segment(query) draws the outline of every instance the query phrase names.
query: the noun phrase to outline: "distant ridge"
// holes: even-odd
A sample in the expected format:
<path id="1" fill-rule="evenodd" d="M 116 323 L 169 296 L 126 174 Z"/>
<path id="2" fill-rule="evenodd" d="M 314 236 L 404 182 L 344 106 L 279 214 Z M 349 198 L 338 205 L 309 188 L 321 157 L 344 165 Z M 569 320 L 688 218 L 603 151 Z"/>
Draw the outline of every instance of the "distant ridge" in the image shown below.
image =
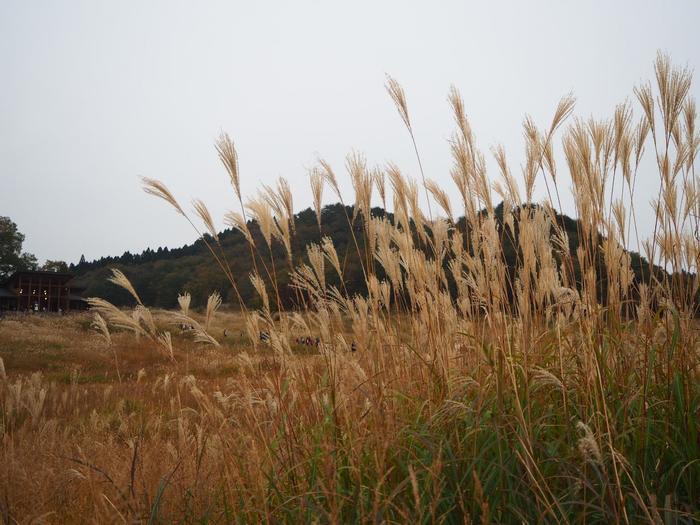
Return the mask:
<path id="1" fill-rule="evenodd" d="M 156 307 L 176 308 L 178 293 L 191 292 L 193 307 L 203 306 L 208 295 L 215 290 L 220 292 L 225 302 L 235 305 L 237 301 L 229 283 L 207 249 L 201 238 L 193 243 L 179 248 L 147 249 L 138 255 L 127 252 L 120 256 L 108 256 L 90 262 L 84 261 L 70 267 L 70 271 L 76 274 L 76 284 L 85 287 L 85 297 L 97 296 L 119 305 L 132 304 L 127 293 L 107 281 L 110 268 L 118 268 L 125 272 L 136 288 L 145 304 Z M 296 232 L 293 248 L 295 263 L 306 258 L 305 245 L 319 242 L 322 236 L 330 236 L 344 264 L 345 285 L 349 293 L 360 293 L 366 291 L 359 258 L 350 234 L 346 216 L 353 217 L 353 207 L 347 206 L 345 211 L 341 204 L 325 205 L 322 214 L 322 224 L 320 234 L 314 210 L 308 208 L 295 215 Z M 219 237 L 244 301 L 250 306 L 257 306 L 257 297 L 248 276 L 252 269 L 250 251 L 241 232 L 229 229 L 223 231 Z M 281 298 L 287 304 L 293 302 L 294 293 L 289 287 L 289 270 L 282 245 L 272 243 Z M 557 221 L 568 234 L 570 250 L 574 253 L 578 245 L 579 221 L 557 213 Z M 631 262 L 636 281 L 648 279 L 648 262 L 637 253 L 630 252 Z M 502 249 L 513 278 L 517 255 L 514 242 L 506 235 L 502 235 Z M 249 228 L 264 258 L 257 263 L 259 267 L 270 262 L 267 247 L 256 223 L 249 220 Z M 354 223 L 354 232 L 362 250 L 364 244 L 364 231 L 360 215 Z M 604 265 L 600 259 L 600 293 L 606 293 Z M 503 203 L 494 210 L 503 232 Z M 386 216 L 393 221 L 393 216 L 380 208 L 373 208 L 372 216 Z M 463 217 L 457 220 L 455 227 L 464 232 L 467 226 Z M 329 272 L 329 282 L 339 284 L 334 272 Z M 658 267 L 654 270 L 661 276 L 665 273 Z"/>

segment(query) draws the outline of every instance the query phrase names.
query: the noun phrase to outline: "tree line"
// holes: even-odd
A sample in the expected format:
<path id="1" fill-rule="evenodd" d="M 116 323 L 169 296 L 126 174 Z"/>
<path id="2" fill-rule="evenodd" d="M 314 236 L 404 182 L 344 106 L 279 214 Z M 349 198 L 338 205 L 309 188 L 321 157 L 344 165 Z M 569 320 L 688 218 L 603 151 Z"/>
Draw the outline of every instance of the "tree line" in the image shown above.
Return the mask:
<path id="1" fill-rule="evenodd" d="M 102 258 L 89 262 L 82 259 L 77 265 L 70 264 L 68 270 L 76 274 L 76 284 L 85 287 L 85 295 L 102 297 L 117 305 L 131 304 L 131 299 L 126 292 L 108 282 L 111 268 L 119 268 L 129 277 L 145 303 L 153 307 L 176 308 L 178 294 L 190 292 L 194 307 L 203 307 L 210 292 L 219 291 L 225 302 L 233 306 L 239 303 L 224 274 L 214 262 L 202 238 L 193 243 L 176 249 L 160 248 L 154 250 L 149 248 L 137 255 L 127 252 L 120 256 Z M 308 208 L 295 215 L 295 232 L 292 249 L 294 255 L 293 266 L 306 261 L 306 245 L 319 242 L 323 236 L 331 237 L 343 267 L 344 282 L 340 283 L 335 272 L 329 271 L 327 277 L 329 284 L 346 288 L 350 294 L 367 292 L 361 261 L 365 262 L 365 230 L 361 213 L 354 218 L 354 207 L 335 204 L 324 206 L 320 230 L 314 210 Z M 218 235 L 221 247 L 238 285 L 242 299 L 250 307 L 259 307 L 259 300 L 248 276 L 254 269 L 247 241 L 239 231 L 228 229 Z M 271 256 L 265 248 L 255 255 L 257 268 L 275 268 L 274 274 L 283 304 L 287 307 L 295 304 L 298 298 L 290 286 L 289 268 L 282 245 L 273 243 Z M 518 252 L 518 225 L 516 218 L 511 235 L 501 235 L 502 252 L 510 272 L 508 278 L 515 283 Z M 648 262 L 636 252 L 630 252 L 631 265 L 636 282 L 648 282 L 652 270 L 656 279 L 663 279 L 665 272 L 659 267 L 650 268 Z M 578 220 L 555 213 L 555 220 L 566 232 L 571 253 L 576 253 L 581 229 Z M 598 262 L 599 294 L 602 301 L 607 293 L 605 265 L 601 254 Z M 253 220 L 247 224 L 258 247 L 266 246 L 261 231 Z M 462 216 L 453 226 L 468 240 L 470 227 Z M 495 209 L 495 217 L 499 225 L 499 231 L 505 231 L 503 203 Z M 391 222 L 393 215 L 380 208 L 373 208 L 372 216 L 385 216 Z M 574 256 L 574 274 L 578 285 L 581 281 L 581 276 Z M 272 290 L 271 279 L 260 270 L 261 276 L 267 280 L 268 290 Z M 352 219 L 354 238 L 348 227 L 348 217 Z M 450 259 L 448 255 L 443 262 L 446 269 Z M 674 278 L 687 279 L 693 276 L 681 275 Z M 629 297 L 634 298 L 636 286 Z"/>

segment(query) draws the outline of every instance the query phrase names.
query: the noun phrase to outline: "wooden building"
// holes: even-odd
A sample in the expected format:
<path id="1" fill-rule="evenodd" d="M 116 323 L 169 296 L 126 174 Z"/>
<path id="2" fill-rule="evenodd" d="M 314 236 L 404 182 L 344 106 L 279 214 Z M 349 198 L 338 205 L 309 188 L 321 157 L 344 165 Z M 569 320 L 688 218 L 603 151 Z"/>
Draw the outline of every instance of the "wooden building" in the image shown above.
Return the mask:
<path id="1" fill-rule="evenodd" d="M 86 308 L 87 304 L 82 296 L 83 288 L 71 284 L 74 275 L 66 273 L 36 271 L 21 271 L 13 273 L 5 282 L 0 283 L 0 310 L 50 312 L 77 310 Z"/>

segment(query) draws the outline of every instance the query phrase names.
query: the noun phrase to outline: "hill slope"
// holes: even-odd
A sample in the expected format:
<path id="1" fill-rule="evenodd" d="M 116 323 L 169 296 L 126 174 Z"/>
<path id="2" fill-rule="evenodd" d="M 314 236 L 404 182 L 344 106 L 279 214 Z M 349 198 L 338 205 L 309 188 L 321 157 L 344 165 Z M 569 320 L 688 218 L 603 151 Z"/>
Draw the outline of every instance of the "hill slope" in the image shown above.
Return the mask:
<path id="1" fill-rule="evenodd" d="M 212 257 L 201 238 L 192 244 L 175 249 L 162 248 L 146 250 L 140 254 L 125 253 L 116 257 L 104 257 L 98 260 L 71 265 L 70 270 L 76 274 L 76 282 L 86 288 L 85 296 L 99 296 L 119 305 L 130 304 L 131 300 L 127 293 L 107 281 L 111 268 L 119 268 L 130 278 L 145 304 L 156 307 L 171 308 L 177 306 L 177 295 L 186 291 L 192 294 L 192 306 L 204 306 L 207 296 L 213 291 L 219 291 L 224 301 L 233 305 L 238 302 L 225 276 Z M 353 208 L 336 204 L 325 206 L 322 216 L 322 229 L 319 233 L 315 212 L 309 208 L 295 215 L 296 234 L 293 241 L 295 263 L 305 256 L 305 246 L 313 242 L 319 242 L 322 236 L 330 236 L 344 265 L 345 285 L 349 292 L 362 292 L 365 286 L 358 255 L 348 227 L 347 216 L 352 217 Z M 241 232 L 226 229 L 218 237 L 244 301 L 251 306 L 256 305 L 257 297 L 248 277 L 252 269 L 250 249 Z M 289 287 L 289 270 L 282 245 L 272 243 L 276 275 L 283 301 L 287 303 L 293 301 L 293 292 Z M 557 216 L 557 222 L 562 225 L 568 236 L 570 249 L 573 254 L 578 246 L 579 222 L 566 216 Z M 264 259 L 257 258 L 259 268 L 272 267 L 264 240 L 256 223 L 249 221 L 249 227 L 257 244 L 261 249 Z M 503 252 L 513 277 L 517 255 L 514 241 L 504 234 L 502 240 Z M 632 267 L 638 281 L 648 270 L 648 263 L 636 253 L 631 253 Z M 363 253 L 364 231 L 361 217 L 357 218 L 353 230 Z M 463 232 L 469 227 L 463 217 L 457 221 L 456 228 Z M 502 205 L 496 208 L 496 216 L 502 227 L 503 211 Z M 384 209 L 373 208 L 373 216 L 385 215 Z M 601 293 L 605 293 L 605 283 L 601 280 Z M 604 268 L 601 262 L 599 275 L 604 275 Z M 391 214 L 386 214 L 389 219 L 393 218 Z M 662 269 L 656 271 L 663 275 Z"/>

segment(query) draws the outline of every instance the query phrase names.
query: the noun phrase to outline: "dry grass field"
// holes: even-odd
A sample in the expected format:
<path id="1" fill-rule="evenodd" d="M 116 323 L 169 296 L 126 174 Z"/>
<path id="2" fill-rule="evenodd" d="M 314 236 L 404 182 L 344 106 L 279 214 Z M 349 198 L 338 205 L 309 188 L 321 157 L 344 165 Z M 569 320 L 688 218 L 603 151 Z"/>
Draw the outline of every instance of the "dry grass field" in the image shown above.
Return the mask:
<path id="1" fill-rule="evenodd" d="M 294 254 L 294 211 L 291 188 L 284 179 L 243 201 L 234 143 L 225 135 L 215 145 L 232 184 L 234 206 L 225 221 L 248 239 L 255 272 L 240 276 L 229 266 L 207 206 L 196 199 L 191 215 L 161 181 L 145 179 L 145 191 L 163 200 L 195 227 L 236 294 L 244 278 L 256 289 L 259 309 L 240 302 L 240 314 L 222 312 L 219 294 L 211 294 L 204 312 L 191 312 L 189 294 L 179 296 L 179 311 L 150 311 L 124 274 L 115 269 L 110 281 L 130 293 L 135 307 L 123 310 L 99 298 L 90 298 L 91 316 L 4 318 L 0 323 L 0 518 L 6 523 L 666 523 L 700 522 L 700 341 L 697 327 L 700 250 L 700 183 L 694 169 L 699 142 L 690 73 L 658 55 L 655 81 L 636 88 L 637 112 L 629 101 L 619 105 L 610 119 L 571 119 L 574 98 L 565 96 L 544 128 L 525 118 L 526 157 L 517 180 L 501 148 L 493 149 L 500 173 L 488 175 L 458 92 L 448 95 L 457 126 L 452 142 L 454 193 L 426 178 L 410 179 L 392 164 L 372 169 L 358 153 L 346 159 L 355 207 L 346 217 L 364 275 L 366 294 L 347 293 L 341 259 L 329 237 Z M 638 236 L 634 204 L 637 177 L 658 177 L 659 189 L 650 206 L 657 222 L 648 242 Z M 309 174 L 320 231 L 324 187 L 344 204 L 335 170 L 323 160 Z M 558 217 L 562 171 L 568 172 L 578 220 L 574 248 Z M 283 314 L 275 268 L 286 267 L 298 306 Z M 416 143 L 403 89 L 391 79 L 386 86 L 415 147 Z M 393 218 L 371 216 L 372 201 L 392 204 Z M 639 249 L 647 261 L 641 275 L 632 268 L 631 248 Z M 533 207 L 534 185 L 546 187 L 549 198 Z M 513 245 L 513 265 L 506 264 L 504 238 Z M 318 337 L 319 345 L 297 345 L 298 336 Z M 248 229 L 254 220 L 264 239 L 256 242 Z M 283 248 L 282 260 L 273 258 L 273 244 Z M 497 217 L 495 199 L 504 201 L 502 218 Z M 460 210 L 454 212 L 448 191 L 456 195 Z"/>
<path id="2" fill-rule="evenodd" d="M 46 380 L 67 383 L 75 380 L 82 384 L 109 383 L 119 383 L 113 354 L 118 354 L 118 368 L 124 382 L 135 379 L 141 369 L 151 372 L 167 371 L 204 376 L 206 369 L 211 376 L 214 372 L 223 375 L 230 373 L 234 363 L 234 356 L 249 346 L 240 314 L 221 312 L 217 314 L 210 331 L 221 341 L 222 347 L 213 353 L 212 346 L 198 345 L 181 330 L 175 328 L 176 363 L 153 351 L 151 341 L 135 339 L 130 333 L 118 333 L 112 335 L 112 344 L 109 348 L 102 337 L 92 327 L 93 315 L 87 311 L 63 315 L 8 314 L 0 322 L 0 355 L 3 359 L 8 377 L 13 378 L 19 375 L 40 372 Z M 158 318 L 166 313 L 155 311 L 156 322 L 166 324 Z M 223 335 L 226 328 L 227 336 Z"/>
<path id="3" fill-rule="evenodd" d="M 65 522 L 140 520 L 149 521 L 152 516 L 165 520 L 222 517 L 218 509 L 227 507 L 221 492 L 222 456 L 207 458 L 208 443 L 223 447 L 221 426 L 235 411 L 236 402 L 249 402 L 251 406 L 272 407 L 272 378 L 279 367 L 271 353 L 263 350 L 252 357 L 244 351 L 251 347 L 245 338 L 241 314 L 219 312 L 209 330 L 223 342 L 219 348 L 194 343 L 187 333 L 174 337 L 174 361 L 153 350 L 152 342 L 125 332 L 113 334 L 110 347 L 91 326 L 92 315 L 86 312 L 67 315 L 25 314 L 7 315 L 0 320 L 0 358 L 4 366 L 0 375 L 2 416 L 0 426 L 3 437 L 0 476 L 2 523 L 27 522 Z M 225 437 L 227 445 L 236 444 L 234 455 L 256 475 L 250 447 L 241 448 L 252 436 L 235 431 Z M 317 350 L 298 344 L 299 362 L 313 370 L 319 359 Z M 191 464 L 183 463 L 178 449 L 184 445 L 193 454 Z M 217 429 L 209 428 L 208 416 L 200 411 L 206 407 L 215 418 Z M 170 485 L 177 493 L 177 505 L 168 495 Z M 157 324 L 164 312 L 154 312 Z"/>
<path id="4" fill-rule="evenodd" d="M 566 513 L 585 522 L 607 522 L 614 517 L 616 488 L 632 491 L 622 496 L 630 512 L 647 509 L 654 523 L 690 522 L 697 513 L 699 391 L 696 383 L 683 385 L 676 374 L 668 399 L 665 384 L 650 385 L 647 405 L 640 406 L 640 337 L 633 325 L 616 333 L 613 348 L 604 358 L 605 395 L 585 372 L 589 355 L 574 343 L 573 335 L 542 332 L 527 384 L 503 384 L 497 379 L 504 366 L 491 345 L 478 346 L 468 338 L 450 353 L 450 370 L 436 371 L 429 356 L 407 345 L 377 366 L 376 353 L 325 354 L 296 344 L 284 360 L 264 343 L 254 353 L 242 334 L 242 315 L 218 312 L 209 330 L 223 341 L 220 347 L 194 343 L 189 333 L 173 337 L 174 361 L 156 350 L 152 341 L 126 332 L 113 333 L 111 347 L 91 326 L 89 313 L 59 316 L 31 314 L 5 317 L 0 323 L 0 356 L 5 366 L 0 382 L 2 456 L 0 509 L 5 523 L 234 522 L 470 522 L 511 521 L 512 514 L 522 514 L 525 522 L 556 510 L 526 506 L 548 496 Z M 579 419 L 591 404 L 605 403 L 614 444 Z M 558 354 L 563 343 L 566 356 L 564 380 L 559 379 Z M 156 326 L 166 326 L 167 312 L 155 312 Z M 697 325 L 688 342 L 697 353 Z M 629 522 L 646 521 L 643 514 L 631 514 Z M 648 490 L 652 487 L 666 497 L 662 502 Z M 616 460 L 624 479 L 614 480 Z M 539 486 L 550 494 L 530 493 Z M 470 331 L 485 331 L 476 322 Z"/>

